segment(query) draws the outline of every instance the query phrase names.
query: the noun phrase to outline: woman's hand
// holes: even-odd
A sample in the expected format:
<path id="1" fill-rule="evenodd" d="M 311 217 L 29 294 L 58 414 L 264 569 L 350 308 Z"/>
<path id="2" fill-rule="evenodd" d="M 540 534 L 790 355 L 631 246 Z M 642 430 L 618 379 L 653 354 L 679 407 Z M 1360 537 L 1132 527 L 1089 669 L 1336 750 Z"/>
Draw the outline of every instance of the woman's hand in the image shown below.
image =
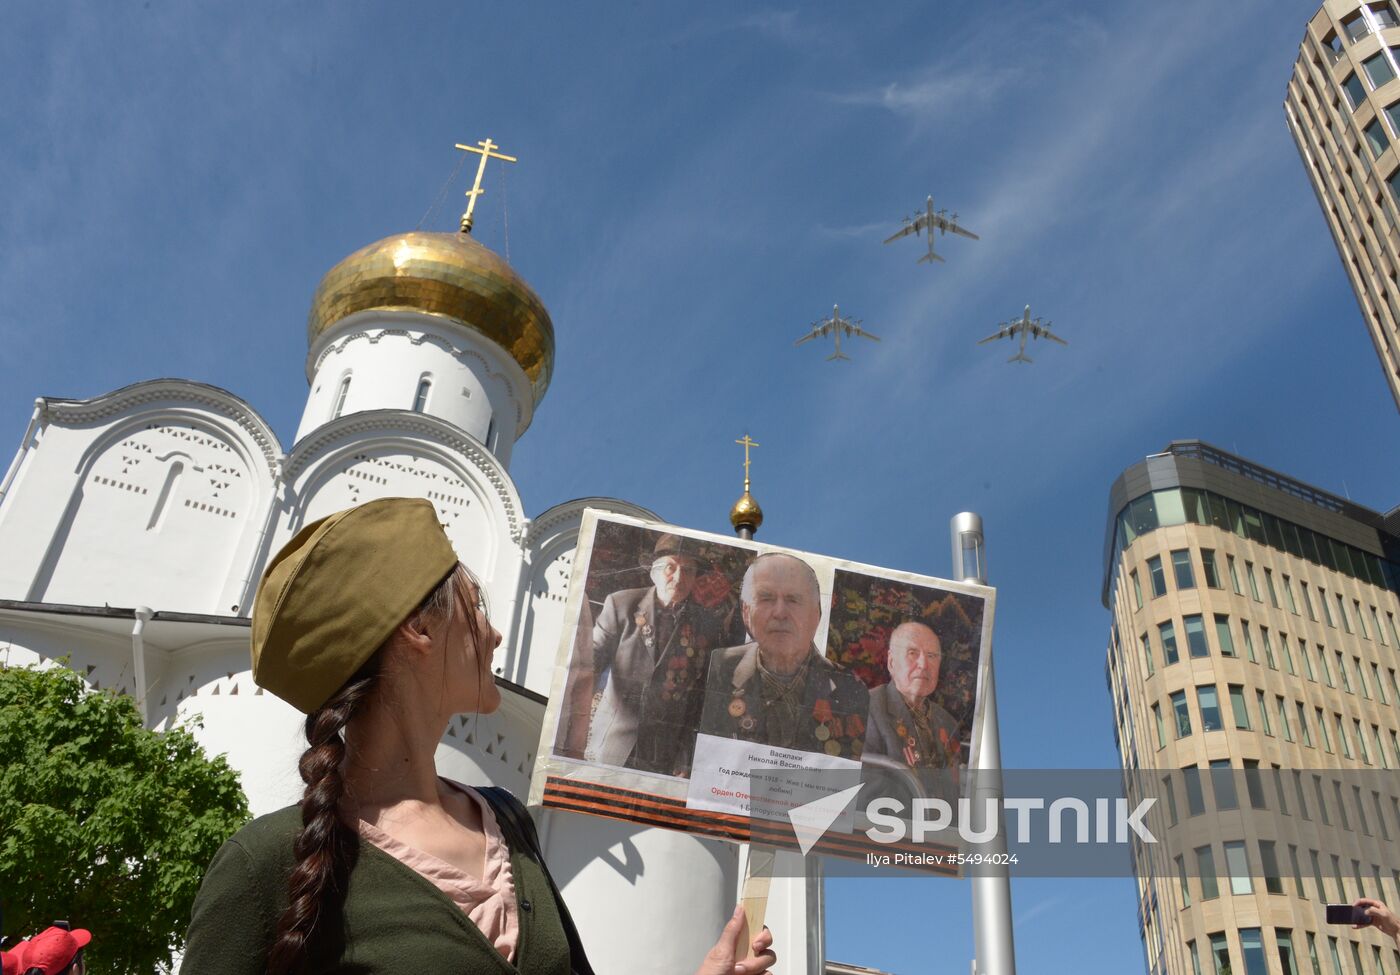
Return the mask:
<path id="1" fill-rule="evenodd" d="M 1371 920 L 1371 925 L 1396 940 L 1398 946 L 1400 946 L 1400 920 L 1385 904 L 1380 901 L 1368 898 L 1360 898 L 1353 902 L 1353 907 L 1365 907 L 1365 912 Z"/>
<path id="2" fill-rule="evenodd" d="M 766 926 L 749 945 L 753 957 L 745 959 L 746 953 L 740 944 L 746 920 L 742 905 L 739 905 L 724 929 L 719 939 L 706 955 L 695 975 L 764 975 L 778 960 L 771 947 L 773 939 L 770 931 Z"/>

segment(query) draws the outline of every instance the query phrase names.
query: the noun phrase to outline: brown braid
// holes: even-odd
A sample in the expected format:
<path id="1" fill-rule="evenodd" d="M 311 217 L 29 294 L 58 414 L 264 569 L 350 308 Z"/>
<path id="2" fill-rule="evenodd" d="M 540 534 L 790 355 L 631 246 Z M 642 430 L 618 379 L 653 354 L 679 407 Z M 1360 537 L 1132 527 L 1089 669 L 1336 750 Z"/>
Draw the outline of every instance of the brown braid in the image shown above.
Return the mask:
<path id="1" fill-rule="evenodd" d="M 337 812 L 344 790 L 343 763 L 346 751 L 342 730 L 377 683 L 380 655 L 376 655 L 318 710 L 307 715 L 305 729 L 309 746 L 300 759 L 299 770 L 306 787 L 301 805 L 303 827 L 294 844 L 296 863 L 289 880 L 289 905 L 281 916 L 269 960 L 269 975 L 295 975 L 303 970 L 312 943 L 327 937 L 338 927 L 349 874 L 357 852 L 357 836 Z"/>
<path id="2" fill-rule="evenodd" d="M 307 715 L 305 729 L 308 745 L 299 762 L 299 772 L 306 785 L 301 805 L 303 827 L 294 844 L 296 864 L 289 877 L 289 905 L 280 917 L 269 959 L 268 975 L 300 975 L 314 946 L 338 935 L 349 876 L 358 852 L 358 833 L 338 814 L 345 787 L 343 770 L 346 753 L 343 731 L 361 705 L 372 695 L 379 678 L 382 648 L 319 709 Z M 469 585 L 468 592 L 479 591 L 469 572 L 459 564 L 428 596 L 410 619 L 439 623 L 450 617 L 458 585 Z M 474 642 L 480 639 L 474 620 L 469 614 L 469 631 Z"/>

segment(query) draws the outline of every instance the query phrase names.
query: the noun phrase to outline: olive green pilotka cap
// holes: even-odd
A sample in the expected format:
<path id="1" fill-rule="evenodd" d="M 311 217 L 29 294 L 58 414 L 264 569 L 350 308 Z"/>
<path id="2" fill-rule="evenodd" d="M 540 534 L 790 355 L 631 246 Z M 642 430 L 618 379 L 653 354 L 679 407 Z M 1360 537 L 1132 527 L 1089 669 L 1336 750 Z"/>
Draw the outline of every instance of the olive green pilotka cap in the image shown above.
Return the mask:
<path id="1" fill-rule="evenodd" d="M 372 655 L 455 567 L 458 559 L 439 522 L 434 506 L 424 499 L 388 498 L 365 503 L 307 525 L 282 548 L 263 573 L 253 605 L 251 633 L 252 672 L 256 683 L 307 714 L 321 707 Z"/>

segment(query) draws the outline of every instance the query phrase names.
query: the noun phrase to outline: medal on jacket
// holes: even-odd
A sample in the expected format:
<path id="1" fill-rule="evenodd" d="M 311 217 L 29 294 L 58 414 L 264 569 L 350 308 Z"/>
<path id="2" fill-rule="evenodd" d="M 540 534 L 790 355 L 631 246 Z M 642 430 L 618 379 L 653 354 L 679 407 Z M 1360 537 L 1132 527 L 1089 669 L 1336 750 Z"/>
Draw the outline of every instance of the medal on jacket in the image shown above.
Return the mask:
<path id="1" fill-rule="evenodd" d="M 645 647 L 650 651 L 654 650 L 655 644 L 654 631 L 645 614 L 641 613 L 637 613 L 634 617 L 634 623 L 641 631 Z"/>

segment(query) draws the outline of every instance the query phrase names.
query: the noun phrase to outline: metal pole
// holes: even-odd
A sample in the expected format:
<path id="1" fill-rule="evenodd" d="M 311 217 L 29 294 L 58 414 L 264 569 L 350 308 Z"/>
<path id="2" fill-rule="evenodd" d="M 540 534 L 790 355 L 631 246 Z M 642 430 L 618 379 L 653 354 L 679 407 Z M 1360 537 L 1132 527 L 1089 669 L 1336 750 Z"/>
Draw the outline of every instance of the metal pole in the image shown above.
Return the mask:
<path id="1" fill-rule="evenodd" d="M 990 875 L 975 874 L 973 878 L 973 911 L 975 956 L 972 967 L 974 975 L 1015 975 L 1015 964 L 1009 872 L 998 871 Z M 987 800 L 993 800 L 1000 811 L 1003 789 L 994 668 L 989 651 L 984 698 L 984 717 L 978 752 L 970 764 L 974 782 L 972 810 L 983 810 Z M 964 582 L 986 584 L 985 544 L 980 516 L 971 512 L 963 512 L 954 516 L 950 522 L 954 577 Z M 985 853 L 1000 854 L 996 861 L 1003 862 L 1008 846 L 1003 822 L 993 840 L 979 848 Z"/>

